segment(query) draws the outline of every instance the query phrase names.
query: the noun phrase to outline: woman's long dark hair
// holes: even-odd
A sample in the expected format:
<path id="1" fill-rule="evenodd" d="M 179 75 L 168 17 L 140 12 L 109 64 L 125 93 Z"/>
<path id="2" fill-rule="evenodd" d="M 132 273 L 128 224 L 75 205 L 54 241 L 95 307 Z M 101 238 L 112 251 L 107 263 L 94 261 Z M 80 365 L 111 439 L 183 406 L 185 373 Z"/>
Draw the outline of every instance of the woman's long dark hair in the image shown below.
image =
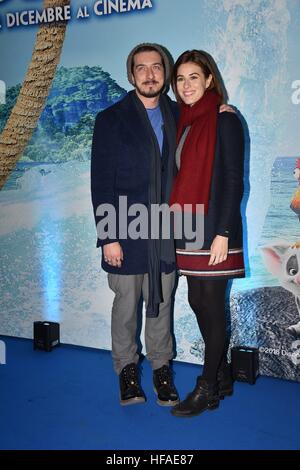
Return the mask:
<path id="1" fill-rule="evenodd" d="M 201 68 L 206 79 L 212 74 L 212 79 L 210 84 L 207 90 L 214 90 L 221 98 L 221 104 L 228 100 L 227 94 L 221 75 L 213 58 L 207 52 L 200 50 L 189 50 L 182 53 L 177 60 L 174 66 L 171 81 L 172 88 L 178 102 L 182 101 L 178 94 L 177 87 L 177 82 L 178 68 L 183 64 L 193 62 Z"/>

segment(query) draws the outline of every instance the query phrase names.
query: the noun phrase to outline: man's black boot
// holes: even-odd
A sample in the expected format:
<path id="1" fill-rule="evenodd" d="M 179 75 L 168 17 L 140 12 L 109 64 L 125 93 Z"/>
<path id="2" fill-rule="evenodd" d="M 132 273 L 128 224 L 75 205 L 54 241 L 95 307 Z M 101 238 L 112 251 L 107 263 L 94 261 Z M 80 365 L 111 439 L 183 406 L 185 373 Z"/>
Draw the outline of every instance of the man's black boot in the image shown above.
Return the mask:
<path id="1" fill-rule="evenodd" d="M 160 368 L 153 371 L 153 381 L 155 393 L 156 393 L 158 398 L 157 403 L 162 406 L 173 406 L 179 403 L 179 398 L 178 393 L 173 382 L 172 372 L 169 366 L 165 365 Z"/>
<path id="2" fill-rule="evenodd" d="M 138 372 L 137 367 L 135 363 L 131 363 L 124 367 L 119 375 L 120 387 L 120 401 L 121 405 L 125 405 L 136 404 L 145 402 L 145 396 L 143 391 L 140 386 L 138 378 Z"/>
<path id="3" fill-rule="evenodd" d="M 225 396 L 231 396 L 233 393 L 233 381 L 232 377 L 231 366 L 227 363 L 223 363 L 220 367 L 217 374 L 217 380 L 219 391 L 219 398 L 223 400 Z"/>
<path id="4" fill-rule="evenodd" d="M 198 415 L 206 410 L 212 410 L 218 408 L 219 404 L 218 388 L 217 383 L 210 384 L 201 376 L 197 378 L 197 383 L 195 389 L 189 394 L 185 400 L 181 402 L 177 405 L 171 410 L 172 415 L 179 417 L 192 417 Z"/>

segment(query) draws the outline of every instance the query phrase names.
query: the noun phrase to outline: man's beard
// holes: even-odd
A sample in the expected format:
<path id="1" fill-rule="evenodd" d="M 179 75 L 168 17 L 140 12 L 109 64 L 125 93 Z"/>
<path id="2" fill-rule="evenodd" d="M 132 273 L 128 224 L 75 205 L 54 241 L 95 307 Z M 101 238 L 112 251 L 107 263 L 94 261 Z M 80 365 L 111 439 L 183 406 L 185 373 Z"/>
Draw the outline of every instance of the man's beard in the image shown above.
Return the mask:
<path id="1" fill-rule="evenodd" d="M 154 91 L 155 90 L 145 91 L 141 89 L 141 88 L 136 85 L 135 86 L 136 89 L 141 96 L 148 98 L 153 98 L 158 96 L 161 94 L 164 87 L 164 83 L 158 90 Z M 148 83 L 144 83 L 145 86 Z M 156 84 L 157 82 L 153 83 Z"/>

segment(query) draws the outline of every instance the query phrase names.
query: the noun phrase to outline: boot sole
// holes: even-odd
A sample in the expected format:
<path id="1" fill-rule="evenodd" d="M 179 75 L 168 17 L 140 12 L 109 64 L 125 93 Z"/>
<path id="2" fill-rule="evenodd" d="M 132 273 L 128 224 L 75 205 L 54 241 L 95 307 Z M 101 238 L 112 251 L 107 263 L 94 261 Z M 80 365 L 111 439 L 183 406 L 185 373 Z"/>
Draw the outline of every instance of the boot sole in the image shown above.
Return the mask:
<path id="1" fill-rule="evenodd" d="M 176 401 L 162 401 L 158 399 L 157 399 L 156 403 L 161 406 L 168 407 L 172 407 L 178 404 L 179 404 L 180 400 L 179 399 Z"/>
<path id="2" fill-rule="evenodd" d="M 185 414 L 175 414 L 173 410 L 171 410 L 171 414 L 176 417 L 185 418 L 191 418 L 197 416 L 201 414 L 205 411 L 212 411 L 218 408 L 219 407 L 219 403 L 215 404 L 210 406 L 208 406 L 200 411 L 199 413 Z"/>
<path id="3" fill-rule="evenodd" d="M 146 399 L 142 397 L 136 397 L 126 400 L 121 400 L 120 398 L 120 402 L 121 406 L 133 405 L 138 404 L 145 403 L 146 401 Z"/>
<path id="4" fill-rule="evenodd" d="M 160 406 L 168 407 L 172 407 L 180 403 L 179 397 L 177 400 L 173 401 L 163 401 L 158 398 L 157 397 L 157 399 L 156 403 Z M 158 394 L 156 388 L 154 388 L 154 391 L 157 396 L 158 397 Z"/>

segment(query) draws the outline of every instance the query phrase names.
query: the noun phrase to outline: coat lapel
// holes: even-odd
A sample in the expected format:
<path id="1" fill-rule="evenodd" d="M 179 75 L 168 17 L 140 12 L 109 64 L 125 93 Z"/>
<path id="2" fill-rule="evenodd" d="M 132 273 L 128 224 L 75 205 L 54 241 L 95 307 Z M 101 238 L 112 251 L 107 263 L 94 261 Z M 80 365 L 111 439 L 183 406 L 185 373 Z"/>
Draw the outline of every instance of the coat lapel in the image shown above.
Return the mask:
<path id="1" fill-rule="evenodd" d="M 134 143 L 134 145 L 139 145 L 143 152 L 152 145 L 152 140 L 147 129 L 148 125 L 146 111 L 145 109 L 136 96 L 134 97 L 135 91 L 130 91 L 127 95 L 122 102 L 120 109 L 119 117 L 127 131 L 129 137 L 129 141 Z"/>

